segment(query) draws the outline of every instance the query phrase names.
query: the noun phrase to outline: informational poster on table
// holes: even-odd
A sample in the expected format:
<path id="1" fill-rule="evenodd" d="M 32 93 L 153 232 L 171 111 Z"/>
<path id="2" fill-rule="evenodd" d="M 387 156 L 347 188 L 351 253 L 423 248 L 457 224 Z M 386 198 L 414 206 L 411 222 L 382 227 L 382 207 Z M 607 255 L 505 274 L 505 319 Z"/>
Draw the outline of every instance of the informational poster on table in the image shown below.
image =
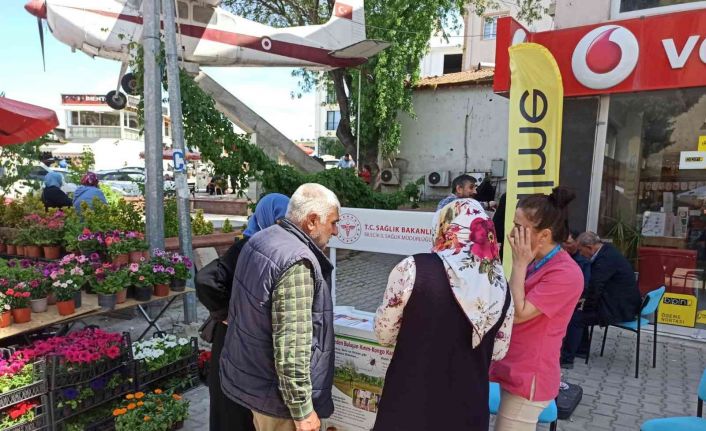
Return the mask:
<path id="1" fill-rule="evenodd" d="M 374 317 L 372 313 L 361 312 L 349 307 L 337 307 L 335 313 L 336 341 L 335 339 L 336 353 L 333 390 L 334 412 L 331 417 L 323 421 L 322 431 L 370 431 L 374 424 L 382 392 L 385 374 L 393 354 L 393 349 L 379 345 L 374 340 Z"/>

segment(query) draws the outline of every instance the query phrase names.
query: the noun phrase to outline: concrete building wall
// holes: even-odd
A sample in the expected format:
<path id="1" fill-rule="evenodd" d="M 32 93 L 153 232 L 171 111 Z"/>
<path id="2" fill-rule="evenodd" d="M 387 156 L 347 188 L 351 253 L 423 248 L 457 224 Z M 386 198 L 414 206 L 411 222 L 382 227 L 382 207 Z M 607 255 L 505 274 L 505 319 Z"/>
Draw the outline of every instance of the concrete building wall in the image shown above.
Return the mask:
<path id="1" fill-rule="evenodd" d="M 475 9 L 470 6 L 467 12 L 465 20 L 466 42 L 463 66 L 464 70 L 475 68 L 481 63 L 488 64 L 495 64 L 495 50 L 496 38 L 484 34 L 484 22 L 486 18 L 497 18 L 505 16 L 510 16 L 517 17 L 518 7 L 508 2 L 502 2 L 502 9 L 490 9 L 485 11 L 482 15 L 478 15 Z M 530 24 L 524 23 L 531 32 L 552 30 L 554 21 L 552 16 L 545 14 L 542 18 Z M 542 5 L 547 8 L 551 5 L 552 0 L 542 0 Z M 593 3 L 594 0 L 583 0 L 586 4 Z"/>
<path id="2" fill-rule="evenodd" d="M 416 119 L 406 114 L 400 114 L 402 133 L 400 151 L 395 165 L 400 168 L 400 175 L 403 183 L 415 181 L 433 171 L 450 171 L 450 179 L 464 172 L 485 172 L 491 170 L 491 160 L 496 159 L 507 160 L 507 149 L 508 99 L 495 95 L 489 85 L 416 90 L 413 99 Z M 425 187 L 425 198 L 432 198 L 444 196 L 450 192 L 450 188 L 437 188 Z"/>
<path id="3" fill-rule="evenodd" d="M 610 18 L 611 0 L 556 0 L 555 15 L 554 23 L 557 29 L 581 26 L 608 21 Z"/>

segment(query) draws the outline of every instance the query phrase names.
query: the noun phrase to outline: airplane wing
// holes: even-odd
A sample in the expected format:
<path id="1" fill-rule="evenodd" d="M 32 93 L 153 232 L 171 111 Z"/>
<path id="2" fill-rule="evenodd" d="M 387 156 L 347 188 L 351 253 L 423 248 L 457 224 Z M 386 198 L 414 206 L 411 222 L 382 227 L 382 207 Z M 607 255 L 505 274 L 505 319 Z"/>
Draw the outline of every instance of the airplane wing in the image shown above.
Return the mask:
<path id="1" fill-rule="evenodd" d="M 367 39 L 348 46 L 344 48 L 332 51 L 329 54 L 334 57 L 339 58 L 369 58 L 377 54 L 391 45 L 389 42 L 378 40 Z"/>

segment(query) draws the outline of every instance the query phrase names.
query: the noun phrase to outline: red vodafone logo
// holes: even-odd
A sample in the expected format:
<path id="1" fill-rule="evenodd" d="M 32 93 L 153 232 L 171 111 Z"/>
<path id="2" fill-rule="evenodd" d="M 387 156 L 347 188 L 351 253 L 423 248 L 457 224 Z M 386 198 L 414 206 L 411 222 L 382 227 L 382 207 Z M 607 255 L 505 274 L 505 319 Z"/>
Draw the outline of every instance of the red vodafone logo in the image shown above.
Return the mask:
<path id="1" fill-rule="evenodd" d="M 640 51 L 638 42 L 634 34 L 622 26 L 614 25 L 606 25 L 594 29 L 585 35 L 577 45 L 572 57 L 572 69 L 577 80 L 586 87 L 599 90 L 611 88 L 623 82 L 635 69 L 638 63 Z"/>

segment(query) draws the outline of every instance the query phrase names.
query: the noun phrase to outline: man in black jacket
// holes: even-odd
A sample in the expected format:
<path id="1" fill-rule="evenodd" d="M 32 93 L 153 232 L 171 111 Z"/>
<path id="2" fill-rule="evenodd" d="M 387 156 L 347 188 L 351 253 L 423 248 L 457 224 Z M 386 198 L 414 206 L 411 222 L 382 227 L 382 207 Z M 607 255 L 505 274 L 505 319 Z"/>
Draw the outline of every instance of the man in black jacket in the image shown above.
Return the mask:
<path id="1" fill-rule="evenodd" d="M 572 368 L 575 355 L 580 345 L 583 332 L 585 327 L 598 324 L 602 326 L 634 320 L 638 314 L 641 303 L 641 299 L 632 266 L 616 247 L 610 244 L 602 242 L 599 236 L 592 232 L 585 232 L 578 237 L 579 249 L 580 253 L 591 261 L 591 272 L 590 281 L 583 298 L 583 306 L 576 310 L 569 325 L 562 349 L 561 364 L 563 368 Z"/>
<path id="2" fill-rule="evenodd" d="M 225 322 L 228 316 L 228 307 L 231 295 L 235 269 L 242 249 L 248 240 L 257 233 L 273 225 L 285 216 L 289 198 L 280 194 L 274 193 L 261 198 L 254 213 L 249 219 L 247 228 L 243 233 L 243 238 L 239 240 L 222 256 L 199 271 L 196 276 L 196 292 L 200 301 L 209 311 L 210 317 L 202 335 L 210 339 L 212 343 L 212 356 L 209 373 L 210 415 L 210 431 L 254 431 L 254 425 L 251 411 L 228 398 L 221 389 L 219 363 L 222 350 L 224 346 L 227 329 Z"/>

